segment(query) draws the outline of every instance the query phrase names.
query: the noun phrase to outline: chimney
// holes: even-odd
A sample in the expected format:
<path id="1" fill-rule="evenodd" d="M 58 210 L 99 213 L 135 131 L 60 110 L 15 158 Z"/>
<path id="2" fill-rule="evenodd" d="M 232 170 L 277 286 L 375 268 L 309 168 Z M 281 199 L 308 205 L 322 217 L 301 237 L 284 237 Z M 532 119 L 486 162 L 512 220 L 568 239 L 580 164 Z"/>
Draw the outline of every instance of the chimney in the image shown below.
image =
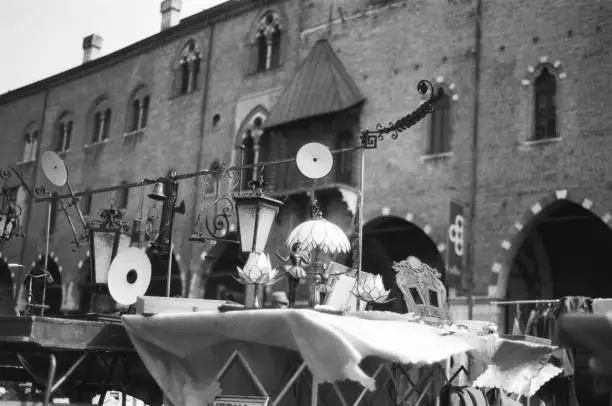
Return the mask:
<path id="1" fill-rule="evenodd" d="M 163 0 L 160 7 L 161 15 L 161 31 L 176 25 L 180 22 L 180 13 L 182 6 L 182 0 Z"/>
<path id="2" fill-rule="evenodd" d="M 99 57 L 100 55 L 103 42 L 103 38 L 96 34 L 91 34 L 91 35 L 84 37 L 82 46 L 83 48 L 83 63 L 86 63 L 95 59 Z"/>

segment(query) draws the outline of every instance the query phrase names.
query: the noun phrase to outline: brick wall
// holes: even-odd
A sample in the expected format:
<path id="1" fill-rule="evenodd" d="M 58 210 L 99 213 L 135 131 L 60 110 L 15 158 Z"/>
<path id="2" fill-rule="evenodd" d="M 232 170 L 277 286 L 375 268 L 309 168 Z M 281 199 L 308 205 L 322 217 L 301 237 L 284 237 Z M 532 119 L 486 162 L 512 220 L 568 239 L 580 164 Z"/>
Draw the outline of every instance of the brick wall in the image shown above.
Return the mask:
<path id="1" fill-rule="evenodd" d="M 273 3 L 286 19 L 282 67 L 268 72 L 248 75 L 248 46 L 253 22 L 265 8 L 249 11 L 217 24 L 213 30 L 206 27 L 148 52 L 122 61 L 99 72 L 50 89 L 43 130 L 43 150 L 51 144 L 52 127 L 61 111 L 71 110 L 76 116 L 72 150 L 66 156 L 71 181 L 77 190 L 163 175 L 172 167 L 180 173 L 207 168 L 215 158 L 230 164 L 236 134 L 235 111 L 239 99 L 285 86 L 316 40 L 329 33 L 330 43 L 367 99 L 360 118 L 363 128 L 390 122 L 415 109 L 421 101 L 415 87 L 422 78 L 454 85 L 452 156 L 424 158 L 428 119 L 402 134 L 398 140 L 385 139 L 375 151 L 366 151 L 365 220 L 380 216 L 383 206 L 400 215 L 410 212 L 424 218 L 439 234 L 445 235 L 450 198 L 469 202 L 471 152 L 476 2 L 435 0 L 404 1 L 334 0 L 330 21 L 330 1 L 285 1 Z M 610 207 L 609 129 L 612 124 L 610 105 L 611 55 L 612 5 L 605 1 L 520 1 L 484 0 L 482 75 L 479 123 L 478 180 L 475 269 L 477 276 L 476 294 L 486 294 L 491 266 L 514 222 L 539 198 L 558 188 L 579 189 L 598 205 Z M 528 67 L 537 65 L 543 56 L 551 63 L 558 60 L 566 78 L 558 81 L 560 142 L 526 146 L 531 129 L 532 88 L 520 83 L 529 76 Z M 43 93 L 0 105 L 0 124 L 3 146 L 0 152 L 2 166 L 12 163 L 20 152 L 22 131 L 30 120 L 41 118 Z M 202 86 L 191 95 L 170 98 L 172 64 L 187 38 L 195 38 L 203 52 Z M 186 242 L 193 223 L 194 205 L 200 206 L 201 187 L 194 181 L 181 181 L 180 198 L 187 202 L 187 215 L 176 217 L 174 241 L 186 267 L 197 268 L 201 247 Z M 95 99 L 106 93 L 114 110 L 110 141 L 96 151 L 84 152 L 86 115 Z M 148 129 L 136 140 L 123 140 L 129 95 L 139 83 L 148 85 L 152 99 Z M 67 273 L 85 256 L 84 249 L 74 254 L 65 242 L 71 234 L 62 220 L 52 246 Z M 25 264 L 41 249 L 45 208 L 36 204 L 30 227 Z M 138 191 L 131 191 L 129 207 L 132 217 L 139 209 Z M 102 195 L 94 200 L 94 211 L 106 204 Z M 203 81 L 209 56 L 211 72 L 209 83 Z M 212 116 L 220 114 L 220 121 L 213 127 Z M 145 214 L 151 204 L 145 199 Z M 212 34 L 212 53 L 208 52 Z"/>

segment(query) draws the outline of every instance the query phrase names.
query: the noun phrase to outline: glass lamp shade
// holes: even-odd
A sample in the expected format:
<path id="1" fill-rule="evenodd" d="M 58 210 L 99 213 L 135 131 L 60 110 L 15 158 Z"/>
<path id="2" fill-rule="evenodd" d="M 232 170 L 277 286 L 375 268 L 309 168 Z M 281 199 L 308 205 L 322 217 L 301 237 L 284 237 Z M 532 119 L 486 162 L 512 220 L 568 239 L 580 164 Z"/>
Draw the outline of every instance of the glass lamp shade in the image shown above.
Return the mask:
<path id="1" fill-rule="evenodd" d="M 97 229 L 90 229 L 90 252 L 92 260 L 91 263 L 92 281 L 96 284 L 106 284 L 108 281 L 108 274 L 112 261 L 118 253 L 127 248 L 129 248 L 131 239 L 130 236 L 123 233 L 117 230 Z"/>
<path id="2" fill-rule="evenodd" d="M 250 252 L 263 253 L 274 219 L 283 203 L 280 201 L 263 196 L 251 195 L 245 196 L 234 196 L 241 242 L 241 248 L 243 252 Z"/>

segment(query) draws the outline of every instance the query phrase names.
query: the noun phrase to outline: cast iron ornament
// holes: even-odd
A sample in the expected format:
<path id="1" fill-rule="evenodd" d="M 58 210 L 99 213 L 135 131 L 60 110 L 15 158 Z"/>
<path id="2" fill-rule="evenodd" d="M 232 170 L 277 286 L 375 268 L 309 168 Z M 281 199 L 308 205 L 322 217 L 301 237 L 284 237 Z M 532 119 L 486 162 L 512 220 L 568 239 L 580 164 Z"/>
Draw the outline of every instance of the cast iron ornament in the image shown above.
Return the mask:
<path id="1" fill-rule="evenodd" d="M 431 82 L 426 80 L 420 80 L 417 86 L 417 91 L 422 95 L 426 95 L 429 91 L 429 98 L 414 111 L 406 116 L 401 118 L 394 122 L 390 122 L 386 127 L 381 124 L 377 124 L 376 130 L 363 129 L 361 132 L 361 142 L 364 149 L 373 149 L 377 148 L 378 141 L 383 141 L 386 134 L 390 134 L 392 139 L 397 139 L 400 133 L 412 127 L 433 111 L 434 105 L 437 100 L 433 90 L 433 86 Z"/>

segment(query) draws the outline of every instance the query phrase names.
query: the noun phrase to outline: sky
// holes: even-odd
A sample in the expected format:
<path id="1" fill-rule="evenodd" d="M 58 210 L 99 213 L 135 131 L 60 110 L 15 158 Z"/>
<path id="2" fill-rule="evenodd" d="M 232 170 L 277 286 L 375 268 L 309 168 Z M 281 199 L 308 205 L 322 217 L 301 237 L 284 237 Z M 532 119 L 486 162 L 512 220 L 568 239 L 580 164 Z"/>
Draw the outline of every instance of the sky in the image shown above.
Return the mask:
<path id="1" fill-rule="evenodd" d="M 95 33 L 103 37 L 102 56 L 159 32 L 161 21 L 160 8 L 161 0 L 2 0 L 0 15 L 0 94 L 10 91 L 82 64 L 82 41 L 85 36 Z M 192 15 L 221 3 L 226 0 L 182 0 L 181 18 Z"/>

